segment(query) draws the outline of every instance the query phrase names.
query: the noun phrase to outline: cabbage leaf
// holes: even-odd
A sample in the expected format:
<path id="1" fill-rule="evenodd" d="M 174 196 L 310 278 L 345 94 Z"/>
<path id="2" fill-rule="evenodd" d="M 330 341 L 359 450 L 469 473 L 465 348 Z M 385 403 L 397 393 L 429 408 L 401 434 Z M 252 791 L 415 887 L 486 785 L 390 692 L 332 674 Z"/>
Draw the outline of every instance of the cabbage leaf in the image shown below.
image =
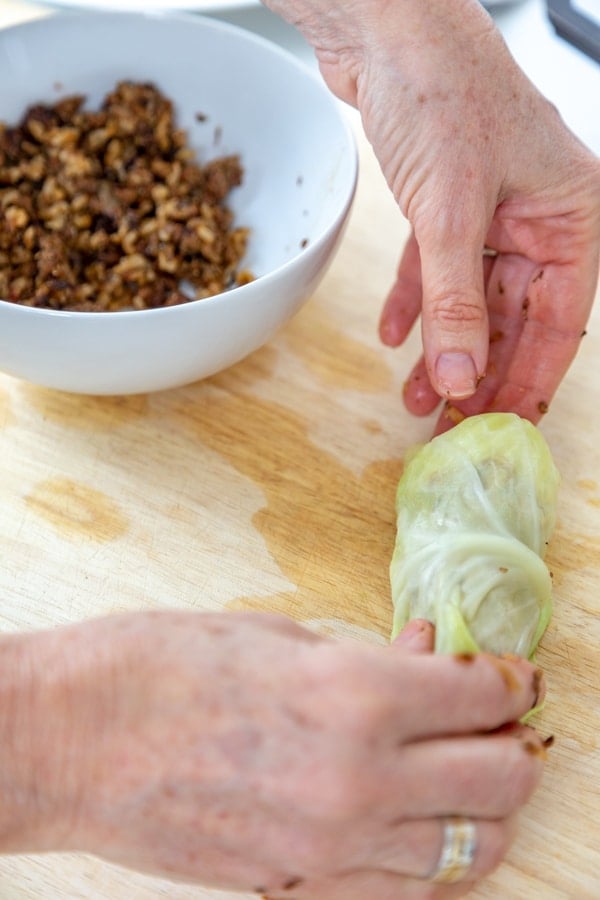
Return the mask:
<path id="1" fill-rule="evenodd" d="M 550 620 L 552 609 L 552 579 L 543 558 L 555 524 L 559 476 L 549 449 L 539 429 L 513 413 L 487 413 L 465 419 L 454 428 L 415 450 L 408 460 L 396 493 L 397 531 L 395 548 L 390 567 L 394 620 L 392 638 L 410 619 L 424 618 L 436 624 L 436 652 L 470 652 L 511 653 L 530 658 Z"/>

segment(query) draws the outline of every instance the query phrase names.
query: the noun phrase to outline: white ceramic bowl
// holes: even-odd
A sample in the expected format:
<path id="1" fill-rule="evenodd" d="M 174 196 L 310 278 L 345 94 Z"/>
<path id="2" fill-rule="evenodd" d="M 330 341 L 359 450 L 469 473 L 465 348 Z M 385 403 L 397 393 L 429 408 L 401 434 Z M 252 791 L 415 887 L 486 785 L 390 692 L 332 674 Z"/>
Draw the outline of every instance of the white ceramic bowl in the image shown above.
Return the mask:
<path id="1" fill-rule="evenodd" d="M 238 224 L 250 227 L 251 236 L 244 264 L 257 276 L 256 281 L 211 298 L 169 308 L 107 313 L 49 311 L 0 301 L 0 371 L 47 387 L 88 394 L 121 394 L 156 391 L 198 380 L 234 364 L 268 341 L 311 295 L 330 261 L 347 220 L 356 185 L 357 153 L 351 130 L 342 109 L 318 77 L 285 51 L 247 31 L 197 15 L 63 13 L 0 31 L 0 120 L 16 122 L 31 103 L 84 92 L 93 106 L 121 79 L 152 81 L 175 102 L 178 124 L 185 129 L 201 160 L 238 152 L 245 170 L 244 184 L 229 197 Z M 217 148 L 213 140 L 217 126 L 221 135 Z M 208 116 L 205 122 L 196 121 L 200 111 Z"/>

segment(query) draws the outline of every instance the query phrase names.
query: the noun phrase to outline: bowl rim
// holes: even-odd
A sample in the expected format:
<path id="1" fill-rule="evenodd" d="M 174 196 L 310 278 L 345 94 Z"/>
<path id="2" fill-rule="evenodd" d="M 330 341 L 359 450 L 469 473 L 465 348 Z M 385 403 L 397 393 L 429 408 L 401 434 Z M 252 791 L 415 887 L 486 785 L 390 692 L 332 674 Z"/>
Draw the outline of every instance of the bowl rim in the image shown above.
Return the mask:
<path id="1" fill-rule="evenodd" d="M 319 74 L 291 52 L 268 38 L 236 24 L 199 13 L 152 9 L 146 11 L 116 10 L 68 9 L 64 11 L 57 9 L 38 18 L 17 23 L 0 29 L 0 43 L 6 34 L 22 31 L 30 32 L 50 24 L 55 28 L 65 21 L 75 22 L 95 19 L 121 25 L 125 19 L 133 22 L 142 19 L 160 22 L 168 21 L 235 34 L 240 38 L 261 47 L 312 80 L 315 86 L 330 102 L 332 115 L 336 117 L 350 155 L 350 170 L 349 187 L 343 200 L 329 223 L 316 238 L 285 262 L 248 283 L 234 287 L 205 298 L 195 298 L 181 304 L 138 310 L 88 311 L 56 309 L 27 306 L 0 297 L 0 313 L 26 316 L 94 320 L 114 320 L 115 316 L 136 320 L 164 315 L 199 305 L 210 307 L 223 302 L 229 297 L 256 290 L 257 284 L 271 281 L 297 266 L 304 254 L 315 255 L 330 238 L 347 216 L 355 198 L 359 169 L 359 159 L 357 142 L 346 110 L 347 106 L 332 93 Z"/>

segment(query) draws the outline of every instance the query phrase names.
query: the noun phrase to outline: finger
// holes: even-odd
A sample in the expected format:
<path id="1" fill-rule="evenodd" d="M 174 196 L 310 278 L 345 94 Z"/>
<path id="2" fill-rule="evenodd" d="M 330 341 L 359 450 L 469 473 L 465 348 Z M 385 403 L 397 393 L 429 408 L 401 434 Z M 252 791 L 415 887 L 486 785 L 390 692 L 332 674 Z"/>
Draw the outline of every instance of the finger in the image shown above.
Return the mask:
<path id="1" fill-rule="evenodd" d="M 435 629 L 433 624 L 423 619 L 416 619 L 408 622 L 393 641 L 392 646 L 402 651 L 413 653 L 433 652 L 435 637 Z"/>
<path id="2" fill-rule="evenodd" d="M 426 416 L 433 412 L 440 402 L 439 395 L 432 386 L 430 382 L 424 357 L 421 357 L 410 373 L 403 387 L 403 395 L 404 403 L 408 411 L 417 416 Z M 495 262 L 495 257 L 484 255 L 483 260 L 484 284 L 487 293 L 488 284 Z M 438 432 L 446 430 L 458 421 L 452 418 L 452 414 L 446 416 L 446 408 L 443 409 L 441 416 L 443 427 L 440 428 L 438 422 Z M 495 341 L 491 334 L 498 334 L 497 328 L 492 329 L 492 325 L 490 321 L 490 345 Z M 473 399 L 480 397 L 480 389 L 478 389 Z M 459 413 L 458 422 L 465 416 Z M 488 373 L 491 365 L 488 363 Z M 458 406 L 460 411 L 460 402 Z"/>
<path id="3" fill-rule="evenodd" d="M 424 357 L 421 357 L 406 380 L 403 387 L 403 400 L 408 411 L 417 416 L 427 416 L 439 405 L 440 401 L 439 395 L 432 386 L 428 375 Z"/>
<path id="4" fill-rule="evenodd" d="M 486 368 L 488 347 L 488 322 L 484 291 L 484 279 L 482 253 L 486 228 L 479 220 L 478 210 L 463 203 L 459 211 L 446 215 L 431 216 L 424 228 L 416 229 L 421 255 L 421 267 L 423 291 L 422 312 L 422 328 L 424 352 L 431 384 L 442 398 L 457 399 L 472 396 Z M 459 215 L 461 221 L 452 220 Z"/>
<path id="5" fill-rule="evenodd" d="M 502 861 L 514 839 L 517 829 L 516 816 L 501 821 L 471 820 L 475 826 L 475 841 L 473 861 L 460 883 L 453 885 L 434 884 L 432 880 L 438 869 L 443 847 L 446 818 L 430 818 L 408 822 L 404 820 L 389 823 L 374 850 L 371 842 L 365 848 L 362 866 L 359 853 L 351 871 L 337 873 L 332 877 L 302 880 L 289 891 L 298 900 L 317 897 L 321 900 L 361 900 L 372 895 L 378 900 L 404 898 L 448 898 L 464 894 L 466 886 L 490 874 Z M 280 896 L 274 892 L 269 897 Z"/>
<path id="6" fill-rule="evenodd" d="M 531 278 L 527 293 L 527 304 L 525 322 L 521 336 L 507 372 L 505 380 L 494 399 L 494 408 L 500 410 L 510 409 L 536 423 L 545 412 L 579 348 L 593 300 L 597 276 L 595 261 L 588 271 L 579 272 L 569 265 L 553 265 L 537 268 Z"/>
<path id="7" fill-rule="evenodd" d="M 498 391 L 505 380 L 524 328 L 528 310 L 527 292 L 536 267 L 535 263 L 517 254 L 497 255 L 493 262 L 493 266 L 488 277 L 487 296 L 489 315 L 489 345 L 488 362 L 485 375 L 472 397 L 449 404 L 442 410 L 434 434 L 442 433 L 464 418 L 495 408 L 494 404 Z"/>
<path id="8" fill-rule="evenodd" d="M 542 700 L 545 691 L 542 671 L 528 661 L 517 657 L 501 658 L 485 654 L 468 655 L 420 654 L 388 657 L 392 668 L 388 689 L 405 742 L 426 737 L 466 734 L 492 730 L 506 723 L 518 720 Z M 398 665 L 397 671 L 392 670 L 394 665 Z"/>
<path id="9" fill-rule="evenodd" d="M 466 881 L 453 885 L 435 885 L 422 879 L 408 878 L 391 872 L 366 869 L 344 873 L 328 878 L 308 880 L 288 891 L 270 893 L 264 896 L 264 900 L 318 900 L 364 900 L 369 897 L 375 900 L 454 900 L 465 895 L 474 882 Z"/>
<path id="10" fill-rule="evenodd" d="M 487 374 L 473 398 L 453 404 L 462 416 L 490 410 L 514 412 L 536 423 L 547 412 L 552 398 L 576 354 L 585 330 L 596 282 L 595 265 L 583 276 L 564 266 L 540 266 L 516 254 L 508 254 L 498 258 L 490 284 L 489 297 L 492 342 Z M 437 434 L 449 427 L 443 412 L 436 429 Z"/>
<path id="11" fill-rule="evenodd" d="M 406 244 L 399 265 L 396 280 L 387 298 L 380 317 L 379 332 L 382 343 L 391 347 L 396 347 L 402 344 L 410 332 L 420 313 L 422 296 L 421 279 L 421 266 L 418 245 L 415 238 L 412 234 Z"/>
<path id="12" fill-rule="evenodd" d="M 387 779 L 389 800 L 383 799 L 383 807 L 391 809 L 397 797 L 402 797 L 402 814 L 408 818 L 441 817 L 456 814 L 485 819 L 503 819 L 515 814 L 528 801 L 540 782 L 547 756 L 546 748 L 540 736 L 532 729 L 525 726 L 516 726 L 509 731 L 493 734 L 422 741 L 404 746 L 401 753 L 401 773 L 394 775 L 393 762 Z M 410 773 L 410 778 L 405 777 L 404 772 Z"/>
<path id="13" fill-rule="evenodd" d="M 443 848 L 445 824 L 455 816 L 391 822 L 384 837 L 371 857 L 371 866 L 399 873 L 408 878 L 431 880 L 436 874 Z M 465 819 L 475 827 L 475 842 L 473 860 L 463 877 L 469 880 L 478 880 L 488 875 L 500 864 L 514 840 L 518 825 L 517 815 L 501 820 Z"/>

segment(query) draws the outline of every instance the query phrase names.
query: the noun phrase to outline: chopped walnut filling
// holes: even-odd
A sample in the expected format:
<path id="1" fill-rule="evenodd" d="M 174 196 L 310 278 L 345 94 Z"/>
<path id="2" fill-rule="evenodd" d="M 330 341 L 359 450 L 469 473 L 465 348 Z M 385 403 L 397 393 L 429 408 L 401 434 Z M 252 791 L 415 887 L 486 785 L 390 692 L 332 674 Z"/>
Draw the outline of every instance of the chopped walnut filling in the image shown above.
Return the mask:
<path id="1" fill-rule="evenodd" d="M 113 311 L 171 306 L 210 296 L 253 279 L 251 273 L 239 267 L 246 250 L 249 229 L 235 226 L 232 213 L 225 203 L 228 193 L 242 182 L 243 170 L 238 156 L 223 157 L 200 166 L 188 145 L 185 132 L 175 127 L 173 104 L 153 85 L 122 81 L 105 98 L 98 112 L 84 109 L 84 96 L 70 96 L 52 105 L 36 105 L 27 110 L 21 122 L 12 128 L 0 122 L 0 298 L 27 306 L 80 311 Z"/>

